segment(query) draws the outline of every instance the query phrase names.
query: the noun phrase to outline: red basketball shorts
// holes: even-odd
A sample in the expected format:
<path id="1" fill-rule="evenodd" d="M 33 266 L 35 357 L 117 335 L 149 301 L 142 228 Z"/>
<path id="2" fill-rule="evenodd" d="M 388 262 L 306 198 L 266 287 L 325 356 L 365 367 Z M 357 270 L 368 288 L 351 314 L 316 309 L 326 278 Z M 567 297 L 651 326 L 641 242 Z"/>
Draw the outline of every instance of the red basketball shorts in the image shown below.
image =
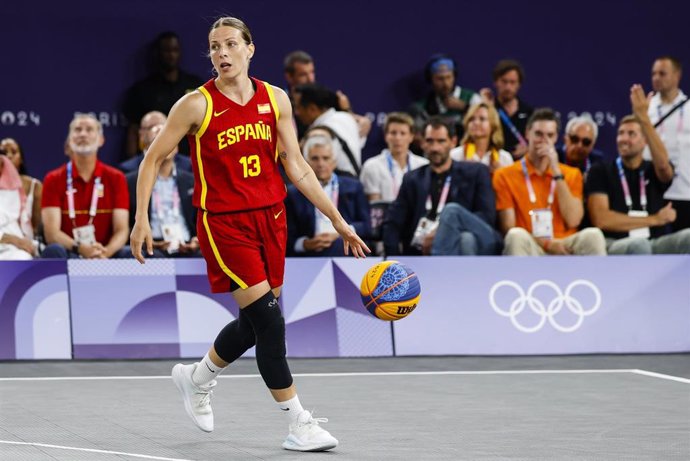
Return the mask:
<path id="1" fill-rule="evenodd" d="M 283 284 L 287 238 L 287 224 L 284 205 L 280 202 L 270 207 L 254 210 L 220 214 L 214 214 L 200 210 L 197 221 L 197 232 L 202 254 L 207 262 L 207 272 L 212 292 L 217 293 L 234 291 L 239 288 L 245 289 L 266 280 L 273 289 Z"/>

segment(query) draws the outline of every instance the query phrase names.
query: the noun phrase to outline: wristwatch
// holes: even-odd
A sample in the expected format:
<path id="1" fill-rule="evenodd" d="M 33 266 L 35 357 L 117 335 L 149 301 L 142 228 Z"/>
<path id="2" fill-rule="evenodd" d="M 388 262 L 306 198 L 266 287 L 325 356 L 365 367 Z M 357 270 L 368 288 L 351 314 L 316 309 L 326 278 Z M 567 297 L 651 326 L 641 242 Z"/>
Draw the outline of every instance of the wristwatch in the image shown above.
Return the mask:
<path id="1" fill-rule="evenodd" d="M 564 175 L 562 174 L 558 174 L 560 175 L 555 175 L 551 178 L 556 181 L 559 180 L 564 180 Z"/>

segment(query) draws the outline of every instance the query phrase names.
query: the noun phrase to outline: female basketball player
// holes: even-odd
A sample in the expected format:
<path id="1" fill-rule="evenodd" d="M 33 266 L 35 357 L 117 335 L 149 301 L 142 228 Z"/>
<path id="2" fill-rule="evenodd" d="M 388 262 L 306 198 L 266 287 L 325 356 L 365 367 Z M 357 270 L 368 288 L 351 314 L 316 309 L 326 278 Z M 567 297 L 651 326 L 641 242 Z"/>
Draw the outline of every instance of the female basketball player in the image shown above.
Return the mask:
<path id="1" fill-rule="evenodd" d="M 285 322 L 277 302 L 283 281 L 286 238 L 285 189 L 277 164 L 279 158 L 289 178 L 308 199 L 331 220 L 336 231 L 343 237 L 346 255 L 350 249 L 355 257 L 364 257 L 369 249 L 344 220 L 301 155 L 294 130 L 289 100 L 283 90 L 248 76 L 249 65 L 255 49 L 249 29 L 241 20 L 224 16 L 214 23 L 209 33 L 210 57 L 217 76 L 195 91 L 184 96 L 172 108 L 166 124 L 149 149 L 141 165 L 137 189 L 136 222 L 131 234 L 131 248 L 136 259 L 143 264 L 142 245 L 152 254 L 152 237 L 147 212 L 153 185 L 160 164 L 186 134 L 189 143 L 195 178 L 193 202 L 200 211 L 197 224 L 199 241 L 213 292 L 230 292 L 241 308 L 238 318 L 223 328 L 207 354 L 200 362 L 189 365 L 178 364 L 173 369 L 173 379 L 183 397 L 186 411 L 199 428 L 208 432 L 214 430 L 210 398 L 217 374 L 256 344 L 256 359 L 261 376 L 274 398 L 289 419 L 289 434 L 283 445 L 285 449 L 303 451 L 321 451 L 334 448 L 338 441 L 318 425 L 326 419 L 316 419 L 301 406 L 285 356 Z"/>

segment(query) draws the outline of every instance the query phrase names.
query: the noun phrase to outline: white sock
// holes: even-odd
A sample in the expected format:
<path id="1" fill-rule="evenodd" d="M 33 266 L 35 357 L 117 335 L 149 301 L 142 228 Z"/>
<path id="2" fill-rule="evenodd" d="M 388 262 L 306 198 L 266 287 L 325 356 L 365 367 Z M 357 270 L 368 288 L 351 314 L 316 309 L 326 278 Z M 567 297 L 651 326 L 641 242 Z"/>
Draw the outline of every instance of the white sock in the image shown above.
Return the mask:
<path id="1" fill-rule="evenodd" d="M 300 413 L 304 410 L 301 404 L 297 395 L 293 398 L 284 402 L 277 402 L 279 407 L 286 416 L 289 424 L 294 424 L 297 420 Z"/>
<path id="2" fill-rule="evenodd" d="M 212 362 L 208 353 L 199 362 L 192 376 L 192 382 L 198 386 L 203 386 L 208 384 L 218 376 L 224 369 L 224 367 L 219 367 Z"/>

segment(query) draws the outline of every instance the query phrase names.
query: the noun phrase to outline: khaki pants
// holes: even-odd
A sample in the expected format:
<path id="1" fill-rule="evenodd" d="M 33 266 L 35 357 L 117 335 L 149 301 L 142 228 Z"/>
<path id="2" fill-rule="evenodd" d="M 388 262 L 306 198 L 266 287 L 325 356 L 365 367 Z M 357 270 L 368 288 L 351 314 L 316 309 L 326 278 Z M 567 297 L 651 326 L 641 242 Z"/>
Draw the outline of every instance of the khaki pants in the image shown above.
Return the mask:
<path id="1" fill-rule="evenodd" d="M 574 234 L 563 239 L 557 240 L 564 242 L 574 255 L 606 255 L 606 242 L 601 229 L 591 227 L 582 230 Z M 506 235 L 504 241 L 504 255 L 521 256 L 543 256 L 547 254 L 527 230 L 517 227 L 513 227 Z"/>

